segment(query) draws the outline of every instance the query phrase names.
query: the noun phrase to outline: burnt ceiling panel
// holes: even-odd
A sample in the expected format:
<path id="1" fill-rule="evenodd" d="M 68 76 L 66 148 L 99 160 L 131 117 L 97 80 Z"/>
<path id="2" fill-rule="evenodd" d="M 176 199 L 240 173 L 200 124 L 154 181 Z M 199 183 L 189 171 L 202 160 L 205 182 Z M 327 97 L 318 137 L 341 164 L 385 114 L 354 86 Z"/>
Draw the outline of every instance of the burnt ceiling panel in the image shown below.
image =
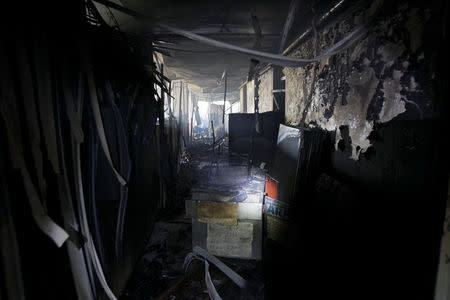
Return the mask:
<path id="1" fill-rule="evenodd" d="M 174 0 L 164 1 L 126 0 L 114 0 L 114 2 L 149 17 L 148 20 L 138 20 L 111 9 L 106 11 L 105 7 L 98 6 L 105 18 L 113 19 L 125 31 L 131 34 L 150 35 L 164 42 L 158 45 L 164 54 L 165 71 L 173 79 L 183 79 L 202 88 L 207 92 L 219 93 L 223 91 L 223 87 L 216 83 L 226 69 L 228 76 L 228 91 L 237 90 L 240 84 L 246 80 L 250 64 L 250 58 L 240 54 L 206 45 L 185 38 L 156 27 L 151 24 L 151 19 L 238 46 L 274 53 L 278 52 L 284 25 L 289 12 L 291 0 L 271 1 L 184 1 Z M 334 6 L 339 1 L 299 1 L 298 10 L 286 45 L 311 24 L 312 12 L 321 13 Z M 261 30 L 261 37 L 254 33 Z"/>

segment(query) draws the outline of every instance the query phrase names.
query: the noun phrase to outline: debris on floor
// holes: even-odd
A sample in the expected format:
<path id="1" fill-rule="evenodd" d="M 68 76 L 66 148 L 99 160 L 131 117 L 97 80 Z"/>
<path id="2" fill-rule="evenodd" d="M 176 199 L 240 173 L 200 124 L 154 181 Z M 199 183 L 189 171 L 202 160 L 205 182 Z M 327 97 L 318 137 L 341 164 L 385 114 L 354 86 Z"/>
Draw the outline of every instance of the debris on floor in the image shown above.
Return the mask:
<path id="1" fill-rule="evenodd" d="M 246 160 L 241 158 L 230 161 L 224 145 L 213 152 L 208 141 L 197 141 L 188 147 L 186 163 L 180 171 L 179 185 L 173 193 L 178 201 L 184 201 L 186 210 L 178 215 L 164 215 L 155 225 L 144 254 L 129 284 L 124 299 L 137 300 L 146 299 L 264 299 L 264 284 L 262 273 L 262 219 L 265 178 L 264 172 L 259 168 L 248 168 Z M 245 281 L 245 286 L 236 283 L 236 277 L 241 283 Z"/>

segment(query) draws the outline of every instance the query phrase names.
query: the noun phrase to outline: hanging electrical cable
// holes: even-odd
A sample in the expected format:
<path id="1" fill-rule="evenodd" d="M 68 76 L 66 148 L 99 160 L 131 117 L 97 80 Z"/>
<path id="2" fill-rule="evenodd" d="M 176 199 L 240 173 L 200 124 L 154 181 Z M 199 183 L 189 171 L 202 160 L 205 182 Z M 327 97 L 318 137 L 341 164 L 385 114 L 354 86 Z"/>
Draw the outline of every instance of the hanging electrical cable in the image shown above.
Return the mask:
<path id="1" fill-rule="evenodd" d="M 159 22 L 155 22 L 154 25 L 160 28 L 185 37 L 202 43 L 247 55 L 260 61 L 270 63 L 276 65 L 288 67 L 300 67 L 318 61 L 325 59 L 342 51 L 354 43 L 367 32 L 371 21 L 367 22 L 369 23 L 356 26 L 352 31 L 339 41 L 320 54 L 312 58 L 298 58 L 249 49 L 209 38 L 189 31 L 178 28 Z M 145 19 L 150 19 L 149 17 L 127 8 L 107 0 L 93 0 L 96 2 L 138 18 Z"/>

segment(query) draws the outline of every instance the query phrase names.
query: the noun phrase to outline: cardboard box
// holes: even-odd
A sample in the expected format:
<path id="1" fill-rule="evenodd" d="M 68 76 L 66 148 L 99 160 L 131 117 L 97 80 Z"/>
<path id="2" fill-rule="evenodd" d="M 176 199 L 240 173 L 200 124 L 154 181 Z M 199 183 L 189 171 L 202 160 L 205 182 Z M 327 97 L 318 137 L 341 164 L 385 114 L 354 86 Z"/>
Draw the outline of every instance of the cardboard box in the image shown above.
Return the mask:
<path id="1" fill-rule="evenodd" d="M 192 240 L 193 246 L 199 246 L 205 249 L 212 254 L 221 257 L 225 257 L 261 260 L 262 238 L 263 202 L 264 194 L 264 177 L 247 182 L 246 184 L 226 188 L 222 186 L 214 185 L 204 186 L 200 188 L 193 189 L 193 194 L 191 199 L 185 201 L 186 215 L 192 218 Z"/>

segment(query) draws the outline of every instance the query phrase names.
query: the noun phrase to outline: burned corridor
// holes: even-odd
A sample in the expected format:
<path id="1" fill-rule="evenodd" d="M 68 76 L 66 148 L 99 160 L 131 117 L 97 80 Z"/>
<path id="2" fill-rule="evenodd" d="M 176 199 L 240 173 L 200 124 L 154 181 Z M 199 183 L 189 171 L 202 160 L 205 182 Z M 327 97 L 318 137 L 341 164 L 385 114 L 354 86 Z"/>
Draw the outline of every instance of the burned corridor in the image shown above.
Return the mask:
<path id="1" fill-rule="evenodd" d="M 0 29 L 0 299 L 288 299 L 450 299 L 450 204 L 448 144 L 448 1 L 405 1 L 367 0 L 210 1 L 73 0 L 61 3 L 50 1 L 4 6 Z"/>

